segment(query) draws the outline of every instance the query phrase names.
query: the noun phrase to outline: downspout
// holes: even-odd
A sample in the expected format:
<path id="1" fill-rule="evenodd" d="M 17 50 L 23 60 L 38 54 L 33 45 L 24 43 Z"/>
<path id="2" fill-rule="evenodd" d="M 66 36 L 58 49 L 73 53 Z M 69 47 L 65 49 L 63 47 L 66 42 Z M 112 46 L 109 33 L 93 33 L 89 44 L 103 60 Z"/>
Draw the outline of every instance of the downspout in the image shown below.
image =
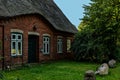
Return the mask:
<path id="1" fill-rule="evenodd" d="M 4 70 L 4 25 L 0 25 L 2 28 L 2 70 Z"/>

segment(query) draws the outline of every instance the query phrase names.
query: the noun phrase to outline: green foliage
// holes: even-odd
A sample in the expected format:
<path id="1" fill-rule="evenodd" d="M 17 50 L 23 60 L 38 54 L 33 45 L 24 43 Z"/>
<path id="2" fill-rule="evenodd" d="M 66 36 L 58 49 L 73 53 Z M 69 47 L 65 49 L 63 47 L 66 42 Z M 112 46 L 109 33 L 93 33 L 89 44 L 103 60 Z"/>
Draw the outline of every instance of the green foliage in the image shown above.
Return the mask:
<path id="1" fill-rule="evenodd" d="M 106 61 L 113 58 L 116 59 L 118 59 L 115 54 L 118 54 L 116 53 L 117 48 L 117 44 L 120 40 L 119 41 L 120 33 L 119 35 L 120 23 L 120 4 L 120 0 L 90 0 L 93 2 L 88 6 L 84 5 L 85 13 L 85 15 L 82 22 L 81 23 L 79 27 L 80 31 L 76 36 L 71 48 L 75 55 L 76 60 L 88 60 L 101 62 Z"/>
<path id="2" fill-rule="evenodd" d="M 1 71 L 0 72 L 0 80 L 5 80 L 5 77 Z"/>
<path id="3" fill-rule="evenodd" d="M 90 61 L 94 61 L 103 62 L 101 61 L 105 60 L 103 61 L 108 60 L 108 56 L 107 55 L 109 54 L 109 50 L 105 48 L 107 47 L 105 45 L 98 42 L 99 41 L 103 40 L 101 39 L 103 38 L 97 38 L 95 39 L 94 35 L 93 35 L 95 31 L 94 29 L 91 29 L 88 27 L 85 28 L 81 30 L 83 31 L 80 31 L 77 35 L 76 33 L 75 39 L 72 45 L 71 49 L 75 54 L 75 59 L 79 61 L 81 60 Z M 107 54 L 104 54 L 105 53 Z"/>
<path id="4" fill-rule="evenodd" d="M 78 29 L 80 31 L 89 25 L 86 24 L 88 23 L 86 23 L 83 21 L 79 24 Z"/>

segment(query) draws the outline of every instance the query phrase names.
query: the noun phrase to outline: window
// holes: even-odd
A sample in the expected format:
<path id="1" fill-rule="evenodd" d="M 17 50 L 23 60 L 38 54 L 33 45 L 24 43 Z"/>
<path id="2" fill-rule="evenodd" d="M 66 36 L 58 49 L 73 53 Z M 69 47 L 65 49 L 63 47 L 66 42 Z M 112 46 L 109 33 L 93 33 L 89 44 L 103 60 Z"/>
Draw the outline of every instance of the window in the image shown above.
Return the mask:
<path id="1" fill-rule="evenodd" d="M 63 51 L 63 43 L 61 38 L 58 38 L 57 41 L 57 51 L 58 53 L 62 53 Z"/>
<path id="2" fill-rule="evenodd" d="M 49 54 L 50 52 L 50 37 L 46 36 L 44 36 L 43 39 L 43 54 Z"/>
<path id="3" fill-rule="evenodd" d="M 15 56 L 22 55 L 22 34 L 14 33 L 12 33 L 11 36 L 11 56 Z"/>
<path id="4" fill-rule="evenodd" d="M 71 40 L 69 39 L 67 39 L 67 51 L 70 51 L 71 45 Z"/>

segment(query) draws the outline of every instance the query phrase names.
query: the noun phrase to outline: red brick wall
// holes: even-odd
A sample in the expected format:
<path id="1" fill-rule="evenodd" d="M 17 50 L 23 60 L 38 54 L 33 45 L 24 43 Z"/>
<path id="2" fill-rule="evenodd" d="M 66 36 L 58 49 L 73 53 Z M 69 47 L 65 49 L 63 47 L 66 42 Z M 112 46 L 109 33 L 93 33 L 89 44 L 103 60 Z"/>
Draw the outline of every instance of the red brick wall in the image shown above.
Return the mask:
<path id="1" fill-rule="evenodd" d="M 5 45 L 4 43 L 5 47 L 5 61 L 7 65 L 9 63 L 13 65 L 14 64 L 18 64 L 27 63 L 28 59 L 28 32 L 36 32 L 40 34 L 39 37 L 39 49 L 42 48 L 43 44 L 43 36 L 41 35 L 45 34 L 49 34 L 50 35 L 51 43 L 50 42 L 51 47 L 50 54 L 48 55 L 43 55 L 43 53 L 39 51 L 39 61 L 54 59 L 61 59 L 65 58 L 66 53 L 67 53 L 66 49 L 66 45 L 67 37 L 73 37 L 73 35 L 71 34 L 60 32 L 54 29 L 50 23 L 41 16 L 35 15 L 29 15 L 25 16 L 22 16 L 11 18 L 8 20 L 4 21 L 5 35 L 4 34 L 5 40 L 4 39 Z M 11 54 L 11 50 L 10 50 L 11 45 L 10 41 L 11 43 L 11 29 L 18 29 L 23 31 L 23 57 L 12 57 Z M 57 51 L 57 36 L 63 36 L 64 49 L 63 54 L 58 54 Z M 33 30 L 33 26 L 36 26 L 36 31 Z M 0 27 L 0 31 L 1 33 L 1 28 Z M 1 38 L 1 34 L 0 35 L 0 40 Z"/>
<path id="2" fill-rule="evenodd" d="M 2 26 L 0 26 L 0 57 L 2 57 Z M 2 60 L 0 58 L 0 69 L 2 66 Z"/>
<path id="3" fill-rule="evenodd" d="M 72 42 L 73 41 L 73 37 L 74 35 L 73 34 L 65 33 L 66 32 L 61 32 L 57 31 L 55 35 L 56 35 L 55 39 L 54 44 L 58 44 L 57 43 L 57 36 L 62 36 L 63 42 L 63 53 L 57 53 L 57 45 L 55 45 L 55 46 L 54 50 L 56 54 L 55 55 L 55 59 L 59 60 L 62 59 L 73 59 L 73 54 L 71 52 L 67 52 L 67 41 L 68 37 L 71 41 Z"/>

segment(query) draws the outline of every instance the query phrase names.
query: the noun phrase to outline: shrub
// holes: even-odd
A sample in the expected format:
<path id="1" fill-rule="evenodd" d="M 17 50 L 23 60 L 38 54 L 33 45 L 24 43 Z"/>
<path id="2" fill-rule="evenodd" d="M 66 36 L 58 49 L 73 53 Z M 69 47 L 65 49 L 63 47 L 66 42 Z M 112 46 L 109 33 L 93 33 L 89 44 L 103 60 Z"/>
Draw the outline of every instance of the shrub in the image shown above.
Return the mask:
<path id="1" fill-rule="evenodd" d="M 103 35 L 100 35 L 96 34 L 96 30 L 94 29 L 89 28 L 91 27 L 85 27 L 85 28 L 81 30 L 81 31 L 76 34 L 74 41 L 72 44 L 71 50 L 73 51 L 75 58 L 75 60 L 79 61 L 81 60 L 88 61 L 101 62 L 105 62 L 106 60 L 106 63 L 109 59 L 114 58 L 113 56 L 115 52 L 113 51 L 115 51 L 115 47 L 114 43 L 111 43 L 112 40 L 114 42 L 110 37 L 106 35 L 107 36 Z"/>

